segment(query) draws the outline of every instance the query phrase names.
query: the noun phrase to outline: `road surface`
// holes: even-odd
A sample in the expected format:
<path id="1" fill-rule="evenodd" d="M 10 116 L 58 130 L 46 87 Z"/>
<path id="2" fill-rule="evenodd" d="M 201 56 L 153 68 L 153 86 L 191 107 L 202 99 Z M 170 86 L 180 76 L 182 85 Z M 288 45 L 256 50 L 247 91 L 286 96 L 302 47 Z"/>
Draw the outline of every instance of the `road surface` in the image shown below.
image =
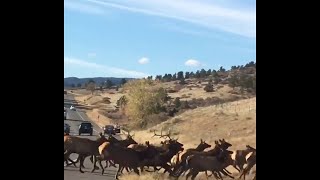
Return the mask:
<path id="1" fill-rule="evenodd" d="M 69 94 L 68 95 L 64 95 L 64 106 L 67 107 L 67 120 L 63 121 L 71 126 L 70 129 L 70 135 L 78 135 L 78 128 L 82 121 L 90 121 L 93 125 L 94 133 L 93 131 L 93 136 L 85 135 L 85 134 L 80 137 L 87 138 L 92 139 L 92 140 L 96 139 L 98 135 L 102 130 L 100 127 L 91 121 L 90 120 L 82 109 L 84 108 L 75 101 L 73 96 Z M 112 167 L 105 169 L 104 175 L 101 175 L 101 170 L 97 170 L 93 173 L 90 172 L 92 168 L 93 165 L 87 157 L 84 163 L 85 168 L 82 170 L 86 173 L 81 173 L 80 174 L 78 166 L 76 169 L 73 165 L 66 167 L 64 167 L 64 179 L 67 180 L 113 180 L 116 172 L 116 168 L 112 168 Z M 78 154 L 73 154 L 70 156 L 73 160 L 77 158 Z M 72 104 L 76 109 L 76 111 L 70 110 L 69 108 Z M 76 165 L 79 166 L 79 163 Z"/>

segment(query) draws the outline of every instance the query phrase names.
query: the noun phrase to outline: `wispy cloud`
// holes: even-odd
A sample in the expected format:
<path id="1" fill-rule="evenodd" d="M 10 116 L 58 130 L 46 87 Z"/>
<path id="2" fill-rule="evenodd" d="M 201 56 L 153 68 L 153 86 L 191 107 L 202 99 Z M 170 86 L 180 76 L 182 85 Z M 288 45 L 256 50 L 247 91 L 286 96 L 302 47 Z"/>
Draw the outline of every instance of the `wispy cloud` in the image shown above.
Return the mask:
<path id="1" fill-rule="evenodd" d="M 211 1 L 209 2 L 205 0 L 192 1 L 188 0 L 122 0 L 113 1 L 115 0 L 83 0 L 92 4 L 124 10 L 136 13 L 140 13 L 148 15 L 155 16 L 178 20 L 195 24 L 212 29 L 215 29 L 229 32 L 248 37 L 256 37 L 256 11 L 254 6 L 245 9 L 242 7 L 230 7 L 220 3 L 224 1 Z"/>
<path id="2" fill-rule="evenodd" d="M 198 67 L 202 65 L 198 60 L 190 59 L 186 61 L 185 64 L 186 66 L 193 67 Z"/>
<path id="3" fill-rule="evenodd" d="M 101 72 L 106 74 L 106 76 L 121 77 L 129 77 L 138 78 L 147 77 L 148 75 L 148 74 L 141 72 L 140 72 L 129 70 L 113 67 L 111 67 L 104 65 L 99 64 L 75 58 L 65 57 L 64 58 L 64 63 L 65 67 L 68 66 L 72 65 L 73 66 L 83 67 L 87 68 L 88 71 L 101 71 Z"/>
<path id="4" fill-rule="evenodd" d="M 64 0 L 64 8 L 69 10 L 76 11 L 84 13 L 95 14 L 104 14 L 105 10 L 100 7 L 96 6 L 88 5 L 88 3 L 82 3 L 70 0 Z"/>
<path id="5" fill-rule="evenodd" d="M 145 64 L 149 63 L 149 59 L 147 57 L 143 57 L 137 61 L 139 62 L 137 63 L 141 64 Z"/>
<path id="6" fill-rule="evenodd" d="M 88 53 L 88 57 L 91 58 L 96 57 L 96 53 L 92 52 L 90 53 Z"/>

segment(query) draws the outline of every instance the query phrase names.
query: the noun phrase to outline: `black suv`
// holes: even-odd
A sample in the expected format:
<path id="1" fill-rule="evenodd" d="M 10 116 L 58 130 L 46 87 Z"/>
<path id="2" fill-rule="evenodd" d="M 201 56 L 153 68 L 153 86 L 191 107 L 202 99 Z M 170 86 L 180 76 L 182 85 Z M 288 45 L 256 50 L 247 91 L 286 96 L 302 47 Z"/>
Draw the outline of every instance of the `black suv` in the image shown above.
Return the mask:
<path id="1" fill-rule="evenodd" d="M 91 137 L 93 133 L 93 127 L 91 123 L 89 122 L 84 122 L 80 124 L 79 129 L 79 136 L 84 133 L 86 133 L 90 134 Z"/>

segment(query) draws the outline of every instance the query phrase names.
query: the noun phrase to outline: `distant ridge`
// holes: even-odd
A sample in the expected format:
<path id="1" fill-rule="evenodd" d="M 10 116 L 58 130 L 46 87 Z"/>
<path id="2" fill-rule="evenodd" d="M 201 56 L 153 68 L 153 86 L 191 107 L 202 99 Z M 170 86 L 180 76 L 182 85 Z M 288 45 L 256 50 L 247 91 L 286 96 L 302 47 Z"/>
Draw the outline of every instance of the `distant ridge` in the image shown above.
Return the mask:
<path id="1" fill-rule="evenodd" d="M 83 85 L 83 84 L 87 83 L 90 79 L 94 80 L 97 85 L 100 85 L 101 83 L 106 81 L 109 80 L 115 84 L 115 85 L 119 85 L 121 81 L 123 78 L 107 77 L 101 77 L 85 78 L 70 77 L 64 78 L 64 87 L 71 87 L 73 83 L 76 87 L 79 83 Z M 123 79 L 129 80 L 136 79 L 134 78 L 125 78 Z"/>

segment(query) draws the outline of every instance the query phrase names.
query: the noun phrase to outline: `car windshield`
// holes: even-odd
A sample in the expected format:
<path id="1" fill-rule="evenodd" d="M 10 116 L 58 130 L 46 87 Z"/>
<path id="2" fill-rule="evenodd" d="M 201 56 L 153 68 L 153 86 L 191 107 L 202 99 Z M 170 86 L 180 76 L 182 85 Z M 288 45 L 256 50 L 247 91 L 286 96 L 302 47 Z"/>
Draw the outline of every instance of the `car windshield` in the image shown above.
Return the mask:
<path id="1" fill-rule="evenodd" d="M 91 123 L 82 123 L 81 126 L 85 126 L 90 127 L 92 126 Z"/>

